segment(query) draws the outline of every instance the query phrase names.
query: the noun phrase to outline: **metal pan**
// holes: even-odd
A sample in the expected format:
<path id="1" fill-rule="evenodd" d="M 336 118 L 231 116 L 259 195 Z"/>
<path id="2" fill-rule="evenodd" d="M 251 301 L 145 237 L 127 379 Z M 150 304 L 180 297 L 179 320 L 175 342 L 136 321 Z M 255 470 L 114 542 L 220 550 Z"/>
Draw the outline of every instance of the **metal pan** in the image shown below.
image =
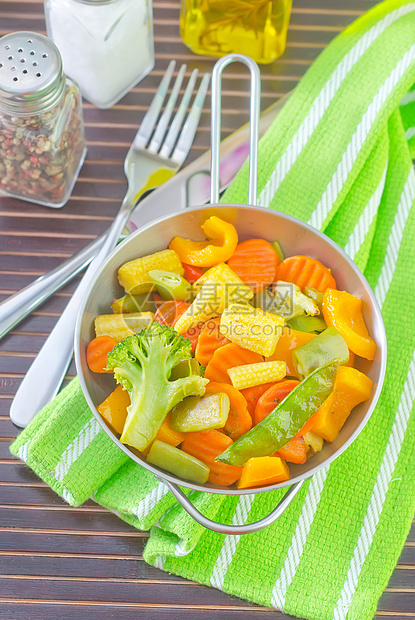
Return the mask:
<path id="1" fill-rule="evenodd" d="M 159 480 L 164 482 L 179 502 L 195 520 L 205 527 L 224 534 L 242 534 L 257 531 L 273 523 L 286 509 L 305 480 L 330 463 L 352 444 L 367 422 L 380 395 L 386 367 L 386 337 L 381 313 L 370 286 L 361 272 L 340 247 L 323 234 L 300 220 L 279 212 L 256 207 L 257 150 L 260 85 L 258 67 L 252 60 L 244 56 L 234 54 L 221 59 L 216 63 L 212 77 L 212 152 L 211 205 L 176 212 L 148 224 L 131 235 L 114 250 L 103 265 L 80 309 L 75 336 L 75 355 L 77 368 L 83 392 L 93 414 L 112 441 L 132 459 L 153 473 Z M 271 241 L 279 239 L 285 255 L 300 254 L 313 256 L 330 267 L 340 290 L 346 290 L 362 299 L 364 317 L 370 333 L 378 345 L 375 359 L 371 362 L 357 357 L 356 367 L 372 379 L 374 386 L 370 400 L 358 405 L 333 443 L 325 443 L 323 450 L 301 465 L 290 464 L 291 478 L 288 482 L 241 491 L 233 487 L 225 488 L 208 483 L 203 486 L 191 483 L 149 464 L 139 452 L 122 444 L 98 413 L 97 407 L 114 388 L 114 381 L 109 375 L 91 373 L 86 363 L 86 351 L 88 343 L 94 336 L 94 318 L 108 312 L 109 301 L 124 294 L 117 280 L 118 267 L 129 260 L 165 249 L 174 236 L 184 236 L 197 240 L 203 240 L 201 225 L 213 213 L 234 224 L 241 240 L 258 237 Z M 244 63 L 251 71 L 251 128 L 249 205 L 231 204 L 218 204 L 219 182 L 220 103 L 221 74 L 225 66 L 236 61 Z M 241 526 L 232 526 L 211 521 L 199 513 L 178 485 L 194 490 L 225 495 L 240 495 L 262 493 L 286 487 L 291 487 L 273 511 L 257 522 Z"/>

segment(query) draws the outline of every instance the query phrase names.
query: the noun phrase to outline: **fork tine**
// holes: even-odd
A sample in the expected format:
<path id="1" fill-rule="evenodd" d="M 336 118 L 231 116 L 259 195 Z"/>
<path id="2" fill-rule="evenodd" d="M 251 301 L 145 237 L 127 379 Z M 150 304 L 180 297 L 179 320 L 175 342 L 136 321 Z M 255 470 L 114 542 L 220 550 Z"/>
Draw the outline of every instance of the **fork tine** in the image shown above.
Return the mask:
<path id="1" fill-rule="evenodd" d="M 153 153 L 156 153 L 159 149 L 165 135 L 167 127 L 173 112 L 177 100 L 187 67 L 183 63 L 179 71 L 165 109 L 158 123 L 157 128 L 149 146 L 148 150 Z"/>
<path id="2" fill-rule="evenodd" d="M 139 129 L 133 141 L 133 146 L 139 148 L 144 148 L 148 142 L 156 124 L 160 112 L 168 90 L 169 84 L 177 61 L 172 60 L 169 64 L 167 69 L 154 96 L 149 108 L 142 121 Z"/>
<path id="3" fill-rule="evenodd" d="M 188 154 L 192 145 L 193 141 L 199 122 L 203 108 L 210 80 L 210 74 L 206 73 L 203 77 L 191 109 L 184 125 L 181 136 L 171 158 L 175 162 L 180 166 L 182 165 Z"/>
<path id="4" fill-rule="evenodd" d="M 174 118 L 169 131 L 159 153 L 160 157 L 169 157 L 172 151 L 178 135 L 194 89 L 198 73 L 198 69 L 194 69 L 189 80 L 187 87 L 184 94 L 177 112 Z"/>

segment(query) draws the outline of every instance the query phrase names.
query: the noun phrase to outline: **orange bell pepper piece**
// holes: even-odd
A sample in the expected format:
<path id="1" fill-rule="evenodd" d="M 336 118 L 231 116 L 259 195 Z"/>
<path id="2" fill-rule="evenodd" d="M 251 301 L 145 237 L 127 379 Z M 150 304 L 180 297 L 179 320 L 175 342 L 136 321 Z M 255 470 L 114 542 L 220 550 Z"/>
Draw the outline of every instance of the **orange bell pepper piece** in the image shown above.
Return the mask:
<path id="1" fill-rule="evenodd" d="M 328 326 L 333 325 L 343 337 L 347 344 L 350 350 L 356 354 L 369 360 L 373 360 L 375 356 L 377 346 L 375 342 L 369 335 L 362 313 L 362 300 L 346 292 L 328 288 L 324 293 L 322 305 L 322 311 L 326 322 Z"/>
<path id="2" fill-rule="evenodd" d="M 252 420 L 247 407 L 247 402 L 243 395 L 236 388 L 229 384 L 216 382 L 209 382 L 206 386 L 206 394 L 213 393 L 218 393 L 222 392 L 228 395 L 230 402 L 230 408 L 227 420 L 224 427 L 224 431 L 234 440 L 236 440 L 251 429 L 252 425 Z"/>
<path id="3" fill-rule="evenodd" d="M 306 462 L 307 456 L 306 445 L 303 437 L 294 437 L 284 446 L 279 450 L 275 452 L 274 456 L 278 457 L 292 463 L 302 464 Z"/>
<path id="4" fill-rule="evenodd" d="M 298 376 L 293 363 L 292 354 L 294 350 L 316 337 L 316 334 L 313 334 L 292 329 L 285 326 L 277 343 L 274 353 L 270 356 L 266 357 L 266 361 L 271 361 L 278 360 L 285 361 L 287 366 L 287 376 Z"/>
<path id="5" fill-rule="evenodd" d="M 340 366 L 335 380 L 334 389 L 331 395 L 326 400 L 312 417 L 313 422 L 310 430 L 319 435 L 329 442 L 333 442 L 353 409 L 356 405 L 370 398 L 373 385 L 371 379 L 356 369 L 345 366 Z"/>
<path id="6" fill-rule="evenodd" d="M 290 475 L 288 466 L 285 461 L 278 457 L 272 456 L 266 456 L 264 457 L 253 457 L 248 460 L 243 467 L 241 476 L 237 483 L 237 488 L 242 489 L 273 484 L 289 480 Z"/>
<path id="7" fill-rule="evenodd" d="M 181 262 L 198 267 L 211 267 L 219 263 L 227 261 L 233 254 L 238 243 L 238 235 L 234 226 L 227 222 L 216 216 L 211 216 L 202 225 L 202 229 L 210 241 L 197 242 L 180 237 L 174 237 L 169 245 L 169 249 L 173 250 L 179 255 Z"/>

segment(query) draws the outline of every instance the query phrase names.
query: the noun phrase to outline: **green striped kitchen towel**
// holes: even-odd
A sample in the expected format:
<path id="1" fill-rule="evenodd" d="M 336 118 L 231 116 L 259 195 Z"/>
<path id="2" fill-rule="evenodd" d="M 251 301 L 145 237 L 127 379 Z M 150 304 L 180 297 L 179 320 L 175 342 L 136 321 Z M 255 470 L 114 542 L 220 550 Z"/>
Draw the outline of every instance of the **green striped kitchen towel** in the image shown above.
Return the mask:
<path id="1" fill-rule="evenodd" d="M 411 415 L 415 393 L 414 319 L 415 313 L 415 208 L 415 175 L 411 158 L 415 149 L 415 2 L 391 0 L 381 3 L 349 27 L 328 46 L 305 75 L 260 144 L 260 205 L 293 214 L 321 229 L 343 247 L 365 273 L 382 308 L 388 339 L 388 361 L 385 387 L 372 418 L 349 450 L 306 482 L 290 507 L 276 523 L 260 532 L 243 536 L 224 536 L 201 528 L 177 505 L 163 483 L 129 459 L 110 442 L 89 411 L 76 380 L 23 431 L 11 449 L 73 506 L 91 497 L 139 529 L 152 529 L 143 557 L 159 568 L 296 616 L 326 620 L 370 620 L 403 546 L 415 509 L 415 464 L 412 453 L 415 436 L 415 416 Z M 191 492 L 191 499 L 206 516 L 238 525 L 259 519 L 273 508 L 283 492 L 229 497 Z M 223 198 L 229 202 L 246 202 L 248 172 L 245 166 Z"/>

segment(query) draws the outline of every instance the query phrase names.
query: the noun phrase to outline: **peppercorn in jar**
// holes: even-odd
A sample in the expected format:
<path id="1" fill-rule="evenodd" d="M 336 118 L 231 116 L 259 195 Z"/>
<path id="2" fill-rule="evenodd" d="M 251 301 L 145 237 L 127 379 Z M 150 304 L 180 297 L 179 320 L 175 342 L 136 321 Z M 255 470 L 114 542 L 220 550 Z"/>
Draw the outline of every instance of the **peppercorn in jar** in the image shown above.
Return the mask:
<path id="1" fill-rule="evenodd" d="M 86 153 L 80 96 L 77 86 L 63 75 L 61 58 L 56 46 L 45 36 L 30 32 L 17 32 L 0 38 L 0 193 L 52 207 L 60 207 L 65 204 L 71 193 Z"/>

